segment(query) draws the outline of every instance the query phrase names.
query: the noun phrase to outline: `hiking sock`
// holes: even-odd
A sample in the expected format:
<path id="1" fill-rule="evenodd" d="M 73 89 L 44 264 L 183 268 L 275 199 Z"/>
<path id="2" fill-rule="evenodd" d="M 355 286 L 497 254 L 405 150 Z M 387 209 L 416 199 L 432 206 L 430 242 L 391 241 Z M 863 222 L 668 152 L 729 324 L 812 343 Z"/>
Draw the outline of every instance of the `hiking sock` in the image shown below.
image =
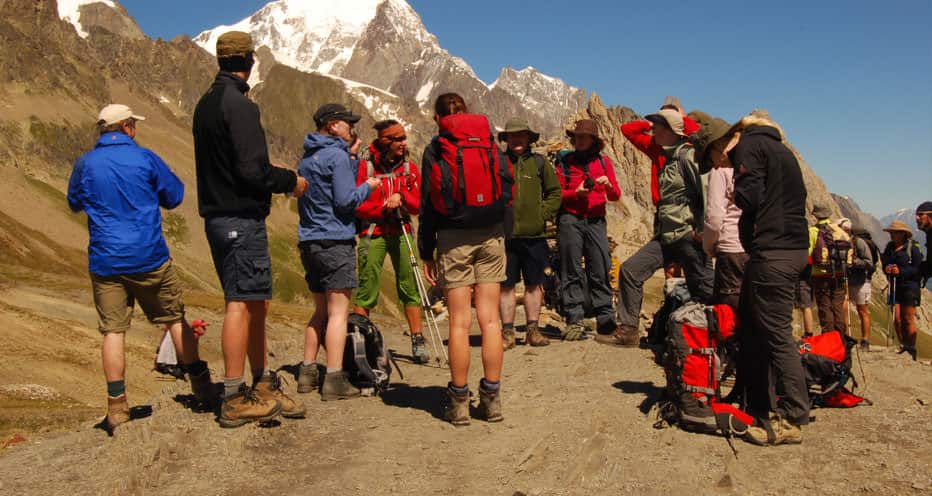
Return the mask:
<path id="1" fill-rule="evenodd" d="M 480 379 L 480 389 L 490 393 L 494 393 L 499 391 L 500 387 L 500 381 L 489 381 L 484 378 Z"/>
<path id="2" fill-rule="evenodd" d="M 184 371 L 191 376 L 197 376 L 201 374 L 207 370 L 206 362 L 202 360 L 199 360 L 189 364 L 183 364 L 182 367 L 183 371 Z"/>
<path id="3" fill-rule="evenodd" d="M 527 327 L 529 328 L 529 327 L 538 325 L 538 320 L 528 320 L 526 324 Z"/>
<path id="4" fill-rule="evenodd" d="M 267 367 L 265 368 L 252 370 L 253 384 L 257 383 L 261 378 L 266 377 L 272 375 L 272 371 Z"/>
<path id="5" fill-rule="evenodd" d="M 502 330 L 503 332 L 511 330 L 514 330 L 514 323 L 502 323 Z"/>
<path id="6" fill-rule="evenodd" d="M 315 364 L 315 360 L 303 360 L 302 363 L 303 366 L 308 367 L 314 364 Z"/>
<path id="7" fill-rule="evenodd" d="M 455 396 L 462 397 L 468 395 L 469 392 L 468 385 L 459 386 L 455 386 L 452 382 L 448 382 L 448 389 L 453 392 Z"/>
<path id="8" fill-rule="evenodd" d="M 113 398 L 117 398 L 125 394 L 125 380 L 119 380 L 115 381 L 107 381 L 107 392 L 109 397 Z"/>
<path id="9" fill-rule="evenodd" d="M 326 369 L 326 373 L 329 374 L 333 374 L 342 372 L 342 367 L 329 367 L 329 365 Z"/>
<path id="10" fill-rule="evenodd" d="M 227 399 L 236 394 L 240 391 L 241 387 L 245 384 L 244 378 L 241 376 L 233 378 L 224 377 L 224 399 Z"/>

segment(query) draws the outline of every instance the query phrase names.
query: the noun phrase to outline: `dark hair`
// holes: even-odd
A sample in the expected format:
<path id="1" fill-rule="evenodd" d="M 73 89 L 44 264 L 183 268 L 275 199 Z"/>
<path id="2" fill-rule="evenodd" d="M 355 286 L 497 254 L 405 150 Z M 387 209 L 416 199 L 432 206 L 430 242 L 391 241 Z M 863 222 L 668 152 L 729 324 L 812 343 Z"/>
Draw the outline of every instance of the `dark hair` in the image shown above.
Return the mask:
<path id="1" fill-rule="evenodd" d="M 380 132 L 392 126 L 399 125 L 401 124 L 398 121 L 393 119 L 388 119 L 376 122 L 373 126 L 373 129 L 378 132 Z"/>
<path id="2" fill-rule="evenodd" d="M 454 114 L 468 112 L 468 109 L 464 100 L 459 94 L 453 93 L 446 93 L 438 96 L 435 102 L 435 112 L 437 116 L 442 117 Z"/>
<path id="3" fill-rule="evenodd" d="M 218 60 L 218 65 L 222 71 L 231 72 L 249 72 L 252 68 L 254 64 L 254 56 L 251 52 L 243 56 L 236 56 L 220 58 Z"/>

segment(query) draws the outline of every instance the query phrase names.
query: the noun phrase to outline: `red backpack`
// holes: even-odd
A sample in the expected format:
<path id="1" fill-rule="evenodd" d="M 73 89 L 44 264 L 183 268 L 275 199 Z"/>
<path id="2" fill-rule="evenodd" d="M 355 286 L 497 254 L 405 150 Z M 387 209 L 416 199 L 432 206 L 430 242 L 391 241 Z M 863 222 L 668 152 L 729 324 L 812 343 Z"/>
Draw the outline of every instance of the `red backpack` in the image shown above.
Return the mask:
<path id="1" fill-rule="evenodd" d="M 495 144 L 488 118 L 484 115 L 460 113 L 442 117 L 439 122 L 440 132 L 434 143 L 437 161 L 431 164 L 429 182 L 431 204 L 437 212 L 462 226 L 483 226 L 503 221 L 506 206 L 510 204 L 513 194 L 513 177 L 510 163 Z"/>
<path id="2" fill-rule="evenodd" d="M 831 331 L 803 339 L 798 345 L 809 391 L 811 406 L 818 407 L 850 408 L 863 403 L 871 406 L 870 401 L 849 391 L 846 386 L 850 380 L 856 389 L 858 384 L 852 373 L 851 351 L 856 341 L 838 331 Z"/>

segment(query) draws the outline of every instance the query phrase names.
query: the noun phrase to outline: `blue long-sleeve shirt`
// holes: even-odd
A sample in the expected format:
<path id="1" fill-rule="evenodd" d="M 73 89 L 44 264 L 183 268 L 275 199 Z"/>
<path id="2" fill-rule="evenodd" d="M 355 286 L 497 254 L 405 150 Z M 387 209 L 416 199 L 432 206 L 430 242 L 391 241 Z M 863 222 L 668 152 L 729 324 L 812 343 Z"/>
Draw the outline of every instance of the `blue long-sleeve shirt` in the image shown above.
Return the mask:
<path id="1" fill-rule="evenodd" d="M 308 181 L 309 186 L 306 192 L 298 200 L 299 214 L 298 241 L 319 240 L 349 240 L 355 238 L 355 209 L 368 198 L 371 190 L 367 184 L 356 185 L 357 165 L 349 158 L 349 149 L 347 143 L 338 137 L 313 133 L 305 136 L 305 154 L 298 167 L 298 173 Z"/>
<path id="2" fill-rule="evenodd" d="M 154 152 L 138 146 L 133 139 L 121 132 L 102 134 L 93 150 L 79 158 L 74 165 L 70 179 L 67 198 L 70 208 L 76 212 L 85 211 L 88 218 L 89 239 L 88 254 L 90 272 L 102 276 L 143 273 L 157 268 L 169 259 L 169 250 L 162 234 L 160 206 L 172 210 L 182 202 L 184 195 L 184 184 Z"/>

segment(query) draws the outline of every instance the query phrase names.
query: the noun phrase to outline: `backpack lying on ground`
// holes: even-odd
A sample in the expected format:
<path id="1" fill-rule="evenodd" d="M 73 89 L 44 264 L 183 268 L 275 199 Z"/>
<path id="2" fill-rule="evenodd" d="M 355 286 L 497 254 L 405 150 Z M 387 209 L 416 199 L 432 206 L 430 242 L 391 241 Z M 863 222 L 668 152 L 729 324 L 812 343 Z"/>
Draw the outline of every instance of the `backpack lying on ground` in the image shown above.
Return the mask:
<path id="1" fill-rule="evenodd" d="M 379 394 L 388 388 L 390 381 L 392 359 L 389 351 L 386 347 L 381 333 L 372 321 L 365 317 L 354 313 L 349 316 L 347 330 L 347 340 L 344 350 L 343 369 L 348 375 L 351 382 L 362 390 L 364 394 L 371 395 Z"/>
<path id="2" fill-rule="evenodd" d="M 706 306 L 695 302 L 688 302 L 673 312 L 667 322 L 667 333 L 662 361 L 667 381 L 663 399 L 660 403 L 659 420 L 655 427 L 661 428 L 665 424 L 676 425 L 685 430 L 706 433 L 720 433 L 730 440 L 731 435 L 743 435 L 754 422 L 753 417 L 730 404 L 721 402 L 721 383 L 731 360 L 727 352 L 727 343 L 735 339 L 736 317 L 733 309 L 727 305 Z"/>
<path id="3" fill-rule="evenodd" d="M 870 401 L 849 391 L 846 386 L 850 380 L 857 389 L 857 383 L 851 372 L 852 365 L 851 352 L 856 340 L 837 331 L 833 331 L 802 339 L 799 349 L 806 376 L 806 383 L 809 390 L 811 406 L 818 407 L 850 408 L 862 403 L 870 405 Z"/>

